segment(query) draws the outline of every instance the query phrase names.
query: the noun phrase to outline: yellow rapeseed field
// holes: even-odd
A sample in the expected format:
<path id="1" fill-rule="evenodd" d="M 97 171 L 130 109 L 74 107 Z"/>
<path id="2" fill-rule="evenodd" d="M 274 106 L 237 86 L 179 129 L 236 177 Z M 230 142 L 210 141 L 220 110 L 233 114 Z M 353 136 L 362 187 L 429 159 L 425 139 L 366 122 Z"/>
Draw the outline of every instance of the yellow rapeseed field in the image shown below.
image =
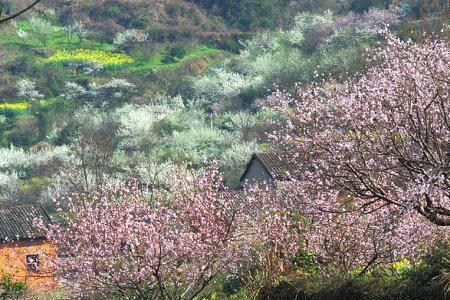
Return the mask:
<path id="1" fill-rule="evenodd" d="M 129 63 L 131 63 L 135 60 L 125 54 L 115 53 L 111 53 L 99 50 L 76 49 L 78 50 L 58 50 L 56 54 L 48 58 L 47 61 L 51 62 L 72 61 L 90 61 L 99 63 L 106 66 L 111 65 L 119 65 Z"/>
<path id="2" fill-rule="evenodd" d="M 0 103 L 0 109 L 8 109 L 21 110 L 25 110 L 29 108 L 31 106 L 27 103 Z"/>

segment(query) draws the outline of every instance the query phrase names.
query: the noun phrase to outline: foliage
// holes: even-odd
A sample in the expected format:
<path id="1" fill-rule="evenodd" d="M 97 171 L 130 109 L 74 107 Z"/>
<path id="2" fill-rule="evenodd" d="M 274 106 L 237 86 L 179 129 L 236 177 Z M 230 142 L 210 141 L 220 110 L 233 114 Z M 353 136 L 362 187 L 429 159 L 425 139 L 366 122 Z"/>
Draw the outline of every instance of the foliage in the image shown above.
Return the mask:
<path id="1" fill-rule="evenodd" d="M 22 29 L 18 29 L 20 30 L 17 30 L 17 36 L 21 39 L 23 40 L 24 44 L 25 44 L 26 39 L 29 37 L 28 33 Z"/>
<path id="2" fill-rule="evenodd" d="M 447 108 L 442 94 L 447 88 L 447 77 L 448 45 L 446 41 L 429 40 L 422 44 L 401 41 L 388 34 L 388 47 L 373 54 L 371 62 L 377 61 L 367 74 L 339 85 L 334 82 L 300 89 L 296 97 L 277 92 L 269 100 L 290 119 L 286 130 L 272 136 L 276 141 L 285 145 L 289 150 L 299 154 L 303 171 L 302 181 L 294 184 L 289 190 L 299 192 L 300 199 L 314 199 L 302 209 L 312 224 L 305 236 L 320 267 L 332 266 L 330 272 L 346 274 L 353 270 L 363 274 L 379 263 L 399 261 L 406 257 L 417 260 L 438 239 L 448 237 L 447 219 L 446 172 L 448 146 L 445 117 Z"/>
<path id="3" fill-rule="evenodd" d="M 407 274 L 416 285 L 432 291 L 439 296 L 447 295 L 449 291 L 450 276 L 449 255 L 449 239 L 443 239 L 438 241 L 431 251 L 424 258 L 423 263 L 409 273 Z"/>
<path id="4" fill-rule="evenodd" d="M 25 183 L 29 175 L 36 171 L 36 176 L 47 176 L 51 178 L 51 189 L 63 194 L 75 190 L 94 190 L 98 183 L 113 178 L 119 178 L 124 180 L 130 176 L 137 177 L 144 183 L 159 185 L 165 175 L 170 173 L 178 165 L 187 164 L 200 170 L 207 160 L 218 159 L 221 170 L 225 173 L 227 184 L 236 184 L 246 163 L 253 153 L 259 149 L 256 139 L 264 139 L 265 131 L 269 129 L 273 115 L 266 113 L 254 117 L 249 113 L 229 113 L 225 119 L 215 117 L 205 113 L 199 104 L 178 97 L 160 96 L 149 98 L 147 105 L 120 105 L 129 98 L 127 89 L 113 88 L 108 83 L 84 86 L 70 82 L 64 95 L 68 101 L 62 101 L 63 107 L 72 107 L 84 102 L 93 105 L 80 109 L 69 118 L 64 118 L 54 121 L 57 126 L 53 127 L 45 135 L 53 145 L 67 145 L 67 156 L 50 161 L 48 166 L 44 167 L 32 165 L 18 178 Z M 46 101 L 26 113 L 42 117 L 46 120 L 48 114 L 56 112 L 56 105 L 61 99 Z M 11 165 L 6 165 L 4 171 L 11 175 L 16 169 Z M 114 93 L 122 93 L 124 97 L 116 98 Z M 11 201 L 22 197 L 17 195 L 10 197 Z M 110 99 L 109 103 L 102 103 L 103 99 Z M 38 113 L 42 105 L 45 111 Z M 7 125 L 13 119 L 6 119 Z M 118 107 L 111 112 L 111 107 Z M 11 161 L 18 161 L 13 156 Z M 34 158 L 26 157 L 31 162 Z M 47 195 L 43 193 L 39 198 Z"/>
<path id="5" fill-rule="evenodd" d="M 131 148 L 134 147 L 138 148 L 146 143 L 144 140 L 148 138 L 147 142 L 152 140 L 152 134 L 158 134 L 154 125 L 158 122 L 167 117 L 181 113 L 185 107 L 182 97 L 177 97 L 173 98 L 159 95 L 153 99 L 152 104 L 143 106 L 136 106 L 128 105 L 121 108 L 117 111 L 117 116 L 120 117 L 120 121 L 122 125 L 121 136 L 126 146 Z M 172 132 L 167 130 L 162 130 L 162 134 Z M 195 119 L 191 121 L 195 122 Z M 180 129 L 180 126 L 176 126 Z"/>
<path id="6" fill-rule="evenodd" d="M 217 67 L 210 70 L 202 76 L 194 81 L 193 87 L 199 97 L 204 97 L 213 101 L 216 101 L 222 98 L 232 98 L 238 96 L 242 90 L 246 89 L 260 82 L 260 78 L 259 77 L 248 79 L 244 76 L 240 74 L 232 72 L 229 72 L 224 68 Z"/>
<path id="7" fill-rule="evenodd" d="M 100 63 L 88 60 L 85 60 L 81 61 L 70 61 L 66 64 L 69 68 L 74 70 L 78 73 L 82 73 L 89 75 L 95 75 L 100 73 L 104 70 L 104 66 Z"/>
<path id="8" fill-rule="evenodd" d="M 0 190 L 1 194 L 0 198 L 0 202 L 7 202 L 9 203 L 13 201 L 10 199 L 17 199 L 20 188 L 20 180 L 18 174 L 14 172 L 10 173 L 2 173 L 4 172 L 0 173 Z"/>
<path id="9" fill-rule="evenodd" d="M 151 104 L 140 106 L 127 105 L 117 110 L 116 114 L 121 124 L 119 131 L 120 147 L 130 155 L 132 151 L 143 151 L 163 162 L 168 161 L 178 164 L 188 164 L 196 168 L 201 167 L 205 161 L 219 159 L 221 168 L 227 173 L 227 181 L 235 181 L 247 161 L 259 146 L 252 140 L 253 130 L 257 123 L 251 122 L 246 123 L 240 119 L 252 118 L 248 113 L 230 114 L 231 122 L 226 130 L 219 128 L 220 121 L 211 120 L 197 105 L 185 105 L 181 97 L 158 96 L 153 99 Z M 210 121 L 219 123 L 212 127 Z M 261 122 L 267 122 L 263 117 Z"/>
<path id="10" fill-rule="evenodd" d="M 0 283 L 0 299 L 12 299 L 10 300 L 18 299 L 24 294 L 27 288 L 26 284 L 21 282 L 17 282 L 13 281 L 10 277 L 6 276 L 2 276 Z"/>
<path id="11" fill-rule="evenodd" d="M 212 128 L 204 126 L 198 128 L 191 128 L 182 132 L 174 132 L 172 141 L 168 144 L 168 152 L 179 162 L 188 162 L 193 164 L 193 166 L 198 167 L 204 162 L 220 156 L 221 152 L 226 146 L 226 134 L 225 134 L 216 128 Z"/>
<path id="12" fill-rule="evenodd" d="M 199 274 L 206 259 L 217 263 L 205 267 L 218 272 L 196 299 L 301 299 L 443 299 L 448 282 L 448 244 L 437 240 L 449 236 L 447 227 L 434 225 L 418 214 L 421 203 L 426 214 L 435 211 L 447 214 L 446 183 L 448 131 L 445 124 L 446 104 L 435 105 L 447 96 L 446 73 L 448 25 L 446 1 L 324 0 L 155 1 L 149 10 L 149 0 L 118 0 L 76 1 L 68 5 L 57 5 L 57 1 L 44 2 L 30 17 L 0 28 L 0 145 L 0 202 L 5 203 L 40 202 L 68 223 L 55 226 L 86 229 L 89 234 L 67 236 L 69 254 L 54 266 L 76 287 L 87 287 L 80 292 L 97 299 L 105 289 L 112 298 L 148 298 L 161 290 L 151 267 L 155 257 L 149 253 L 160 245 L 167 254 L 161 269 L 167 293 L 179 298 L 182 289 L 189 289 L 186 299 L 204 287 L 191 279 L 196 275 L 207 277 L 212 273 Z M 277 192 L 263 186 L 243 189 L 237 197 L 233 189 L 254 151 L 287 149 L 298 155 L 303 180 L 276 184 Z M 232 240 L 207 245 L 215 251 L 205 251 L 204 233 L 219 239 L 211 220 L 225 211 L 231 215 L 236 210 Z M 383 38 L 379 31 L 387 25 L 403 40 L 425 41 L 423 45 Z M 21 1 L 9 0 L 2 7 L 10 14 Z M 62 211 L 54 212 L 53 197 L 61 199 Z M 416 119 L 417 135 L 411 134 L 407 125 Z M 79 266 L 69 258 L 72 252 L 82 258 Z M 219 185 L 213 180 L 219 169 L 224 178 Z M 218 160 L 214 172 L 206 168 L 211 160 Z M 151 215 L 155 222 L 143 221 L 139 213 Z M 114 284 L 91 284 L 104 277 Z M 347 165 L 361 167 L 357 177 Z M 157 228 L 164 243 L 155 243 Z M 75 273 L 64 272 L 71 266 L 80 267 Z M 104 250 L 97 261 L 95 249 Z M 404 115 L 407 108 L 419 115 Z M 110 220 L 131 220 L 121 225 Z M 202 223 L 202 229 L 185 220 Z M 121 237 L 134 239 L 122 245 Z M 276 89 L 285 91 L 266 98 Z M 430 194 L 434 203 L 426 204 Z M 397 115 L 387 112 L 392 106 Z M 217 222 L 222 230 L 226 222 Z"/>
<path id="13" fill-rule="evenodd" d="M 169 64 L 174 63 L 182 59 L 187 53 L 187 51 L 183 45 L 176 45 L 167 49 L 167 50 L 161 61 L 166 64 Z"/>
<path id="14" fill-rule="evenodd" d="M 414 300 L 437 299 L 448 299 L 445 283 L 441 281 L 439 275 L 446 271 L 445 262 L 448 252 L 448 241 L 442 240 L 436 243 L 430 251 L 425 253 L 421 260 L 414 264 L 408 263 L 406 268 L 404 264 L 401 268 L 396 267 L 399 263 L 389 266 L 382 266 L 375 269 L 371 272 L 362 276 L 352 276 L 344 281 L 340 281 L 333 277 L 312 276 L 308 278 L 309 284 L 305 284 L 305 281 L 295 280 L 293 284 L 300 287 L 302 291 L 308 299 L 328 299 L 332 300 L 345 299 L 368 299 L 372 300 L 393 299 L 409 299 Z"/>
<path id="15" fill-rule="evenodd" d="M 72 33 L 71 41 L 71 45 L 68 45 L 70 33 L 67 30 L 66 26 L 54 26 L 49 35 L 45 47 L 42 42 L 32 31 L 30 21 L 24 20 L 23 21 L 19 21 L 12 26 L 13 31 L 2 32 L 2 45 L 9 49 L 21 50 L 21 52 L 26 52 L 31 49 L 40 49 L 41 51 L 47 49 L 53 49 L 57 50 L 69 48 L 79 48 L 94 49 L 106 51 L 110 51 L 114 48 L 109 44 L 102 44 L 99 42 L 88 38 L 83 35 L 83 37 L 79 44 L 78 43 L 72 43 L 74 40 L 74 33 Z M 29 35 L 25 40 L 18 36 L 17 31 L 21 30 Z M 33 55 L 33 57 L 39 57 L 42 55 Z M 85 31 L 86 27 L 84 27 Z"/>
<path id="16" fill-rule="evenodd" d="M 191 48 L 187 48 L 187 53 L 180 59 L 174 62 L 170 63 L 164 63 L 163 59 L 167 52 L 157 53 L 143 61 L 135 61 L 135 64 L 127 67 L 127 70 L 138 74 L 153 73 L 157 71 L 176 70 L 191 62 L 206 60 L 212 60 L 213 62 L 224 55 L 223 51 L 216 49 L 203 45 L 197 46 Z"/>
<path id="17" fill-rule="evenodd" d="M 5 172 L 11 171 L 16 172 L 22 175 L 30 168 L 34 166 L 38 166 L 43 165 L 50 162 L 55 158 L 59 158 L 63 159 L 66 155 L 67 151 L 67 147 L 61 146 L 63 147 L 50 147 L 50 149 L 45 149 L 34 152 L 12 147 L 10 148 L 1 148 L 0 151 L 0 171 Z"/>
<path id="18" fill-rule="evenodd" d="M 75 112 L 73 119 L 58 133 L 56 133 L 57 142 L 61 144 L 70 144 L 66 147 L 67 151 L 65 156 L 61 157 L 57 157 L 51 161 L 49 165 L 53 192 L 63 195 L 69 194 L 77 191 L 92 192 L 109 180 L 116 178 L 119 170 L 113 159 L 114 153 L 117 147 L 117 141 L 114 136 L 117 132 L 117 123 L 108 115 L 104 111 L 88 105 Z"/>
<path id="19" fill-rule="evenodd" d="M 220 13 L 228 22 L 245 30 L 252 30 L 259 27 L 266 28 L 273 26 L 278 14 L 279 14 L 282 1 L 272 0 L 262 0 L 258 1 L 254 0 L 238 0 L 240 1 L 226 0 L 221 1 L 215 0 L 211 1 L 199 0 L 192 0 L 207 8 L 215 7 L 219 9 Z"/>

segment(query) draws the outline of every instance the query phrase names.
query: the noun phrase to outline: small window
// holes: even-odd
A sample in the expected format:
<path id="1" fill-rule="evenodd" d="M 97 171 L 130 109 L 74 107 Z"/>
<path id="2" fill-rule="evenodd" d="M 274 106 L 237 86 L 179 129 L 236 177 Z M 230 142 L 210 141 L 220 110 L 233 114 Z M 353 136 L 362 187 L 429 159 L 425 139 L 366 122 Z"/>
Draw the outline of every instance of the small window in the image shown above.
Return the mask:
<path id="1" fill-rule="evenodd" d="M 27 271 L 30 272 L 34 272 L 34 273 L 39 271 L 39 255 L 37 254 L 26 255 L 26 261 Z"/>

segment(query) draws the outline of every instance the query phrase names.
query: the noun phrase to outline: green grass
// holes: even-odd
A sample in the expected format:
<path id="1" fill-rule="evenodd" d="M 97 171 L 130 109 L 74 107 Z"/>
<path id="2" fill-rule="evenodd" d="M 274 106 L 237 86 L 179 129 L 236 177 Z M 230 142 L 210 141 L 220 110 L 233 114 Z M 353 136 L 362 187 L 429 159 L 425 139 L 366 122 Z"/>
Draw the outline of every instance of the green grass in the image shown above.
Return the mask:
<path id="1" fill-rule="evenodd" d="M 54 49 L 75 49 L 79 48 L 109 51 L 113 50 L 113 46 L 108 44 L 102 44 L 98 42 L 85 39 L 80 43 L 73 43 L 69 47 L 67 41 L 67 34 L 59 27 L 55 27 L 55 32 L 50 37 L 45 48 L 42 42 L 35 38 L 33 38 L 30 32 L 30 23 L 27 21 L 21 21 L 17 23 L 19 28 L 29 32 L 29 37 L 24 41 L 18 37 L 16 33 L 17 29 L 13 28 L 1 34 L 2 41 L 1 44 L 7 49 L 39 49 L 43 48 Z M 74 40 L 78 41 L 75 37 Z"/>

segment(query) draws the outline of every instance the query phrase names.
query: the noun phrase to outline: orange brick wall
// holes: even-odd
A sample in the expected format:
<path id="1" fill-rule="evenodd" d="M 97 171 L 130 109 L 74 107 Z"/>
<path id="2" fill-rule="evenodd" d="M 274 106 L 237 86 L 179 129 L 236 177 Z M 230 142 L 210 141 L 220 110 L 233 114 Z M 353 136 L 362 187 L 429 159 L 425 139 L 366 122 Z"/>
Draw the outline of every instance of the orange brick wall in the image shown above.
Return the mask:
<path id="1" fill-rule="evenodd" d="M 10 276 L 13 280 L 27 283 L 31 288 L 40 289 L 50 289 L 55 287 L 59 284 L 57 280 L 49 271 L 45 266 L 49 256 L 56 257 L 56 252 L 55 248 L 44 240 L 40 240 L 38 241 L 23 241 L 0 244 L 0 277 L 6 274 Z M 26 262 L 26 256 L 32 254 L 39 254 L 39 271 L 36 273 L 27 271 Z"/>

